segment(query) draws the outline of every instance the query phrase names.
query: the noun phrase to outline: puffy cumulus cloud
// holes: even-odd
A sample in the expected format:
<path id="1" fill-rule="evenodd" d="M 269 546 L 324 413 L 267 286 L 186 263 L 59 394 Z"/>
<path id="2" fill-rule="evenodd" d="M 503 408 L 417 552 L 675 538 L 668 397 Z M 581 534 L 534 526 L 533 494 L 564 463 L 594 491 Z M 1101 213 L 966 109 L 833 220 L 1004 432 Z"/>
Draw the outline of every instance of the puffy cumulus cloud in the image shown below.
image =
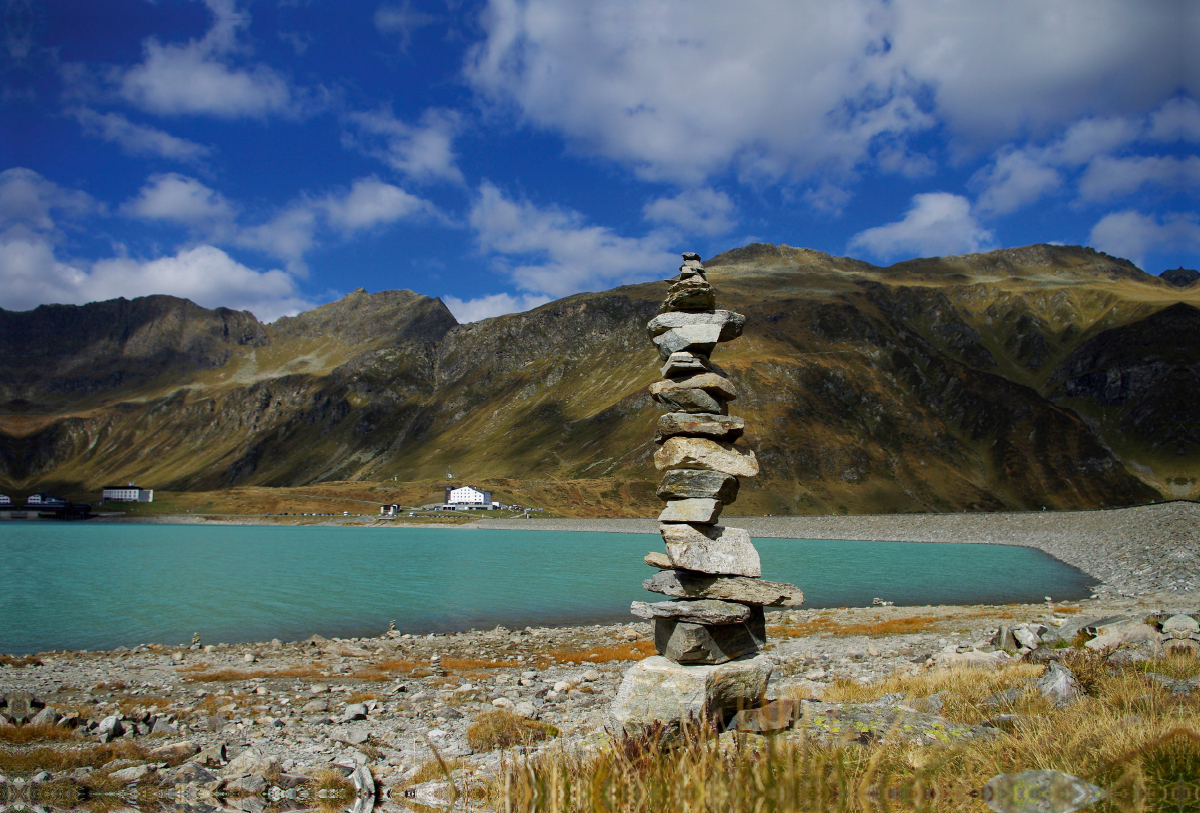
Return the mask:
<path id="1" fill-rule="evenodd" d="M 440 298 L 461 325 L 510 313 L 525 312 L 552 300 L 549 296 L 530 294 L 516 296 L 506 293 L 498 293 L 477 298 L 464 300 L 454 296 L 444 296 Z"/>
<path id="2" fill-rule="evenodd" d="M 646 203 L 642 211 L 649 222 L 678 226 L 686 235 L 716 235 L 728 232 L 737 225 L 737 221 L 734 203 L 725 192 L 705 188 L 685 190 L 673 197 L 659 198 Z"/>
<path id="3" fill-rule="evenodd" d="M 1123 158 L 1102 157 L 1091 162 L 1079 180 L 1080 195 L 1085 200 L 1104 200 L 1131 193 L 1146 185 L 1155 185 L 1170 189 L 1192 189 L 1200 191 L 1200 156 L 1191 156 L 1184 158 L 1165 156 L 1136 156 Z"/>
<path id="4" fill-rule="evenodd" d="M 210 234 L 231 228 L 237 213 L 233 205 L 219 193 L 193 178 L 174 173 L 152 175 L 134 198 L 122 205 L 121 211 L 129 216 L 142 219 L 175 222 Z"/>
<path id="5" fill-rule="evenodd" d="M 1169 190 L 1196 188 L 1200 185 L 1200 159 L 1161 155 L 1135 155 L 1133 151 L 1160 149 L 1163 133 L 1172 133 L 1176 140 L 1187 136 L 1189 108 L 1178 100 L 1169 100 L 1147 116 L 1094 118 L 1082 119 L 1072 124 L 1059 136 L 1041 145 L 1007 146 L 998 151 L 990 162 L 971 179 L 971 186 L 979 191 L 977 210 L 989 214 L 1007 214 L 1030 204 L 1074 179 L 1081 201 L 1088 202 L 1105 200 L 1131 193 L 1146 185 L 1156 185 Z"/>
<path id="6" fill-rule="evenodd" d="M 1042 160 L 1042 156 L 1031 154 L 1027 151 L 1013 148 L 1002 151 L 989 166 L 976 175 L 974 181 L 983 188 L 977 203 L 980 210 L 991 213 L 1002 214 L 1009 213 L 1041 198 L 1047 192 L 1057 188 L 1064 182 L 1059 171 Z"/>
<path id="7" fill-rule="evenodd" d="M 121 206 L 122 214 L 139 219 L 176 224 L 186 227 L 194 239 L 256 250 L 284 261 L 290 273 L 307 274 L 304 256 L 318 244 L 318 230 L 325 225 L 344 237 L 358 231 L 417 217 L 441 215 L 432 203 L 373 177 L 362 178 L 353 182 L 349 190 L 317 197 L 303 194 L 260 223 L 243 223 L 239 210 L 219 193 L 193 178 L 174 173 L 152 175 L 135 197 Z"/>
<path id="8" fill-rule="evenodd" d="M 64 259 L 58 255 L 59 234 L 55 217 L 75 218 L 98 209 L 84 194 L 63 189 L 28 169 L 12 169 L 0 174 L 0 308 L 24 310 L 48 303 L 78 304 L 111 298 L 166 294 L 188 298 L 206 307 L 224 306 L 252 310 L 261 319 L 269 320 L 313 306 L 298 293 L 294 278 L 279 269 L 260 271 L 247 267 L 212 245 L 199 245 L 178 251 L 175 255 L 145 260 L 120 257 L 91 261 Z"/>
<path id="9" fill-rule="evenodd" d="M 1091 230 L 1089 241 L 1092 246 L 1111 255 L 1127 258 L 1144 269 L 1145 257 L 1149 252 L 1179 250 L 1200 251 L 1200 220 L 1195 213 L 1173 213 L 1160 217 L 1143 214 L 1132 209 L 1105 215 Z"/>
<path id="10" fill-rule="evenodd" d="M 463 179 L 453 147 L 454 140 L 462 129 L 462 116 L 455 111 L 443 109 L 426 109 L 417 125 L 398 120 L 386 107 L 374 111 L 352 113 L 347 117 L 356 134 L 347 134 L 346 143 L 379 160 L 388 166 L 418 182 L 445 181 L 461 183 Z"/>
<path id="11" fill-rule="evenodd" d="M 411 194 L 400 188 L 372 177 L 356 180 L 347 194 L 341 197 L 329 197 L 323 203 L 331 226 L 346 232 L 352 232 L 390 223 L 419 214 L 433 211 L 432 205 L 427 201 Z"/>
<path id="12" fill-rule="evenodd" d="M 51 231 L 55 226 L 53 217 L 56 213 L 72 218 L 81 216 L 96 210 L 98 206 L 94 200 L 84 192 L 64 189 L 33 170 L 21 167 L 15 167 L 0 172 L 0 228 L 11 228 L 18 227 L 40 231 Z"/>
<path id="13" fill-rule="evenodd" d="M 1161 141 L 1181 141 L 1196 142 L 1200 141 L 1200 106 L 1194 99 L 1181 97 L 1170 100 L 1151 117 L 1150 138 Z"/>
<path id="14" fill-rule="evenodd" d="M 146 111 L 164 115 L 207 115 L 224 118 L 261 117 L 273 114 L 297 114 L 303 102 L 283 75 L 263 64 L 240 66 L 236 64 L 239 53 L 247 49 L 239 46 L 239 35 L 249 24 L 249 16 L 239 11 L 231 0 L 205 0 L 214 17 L 213 25 L 203 38 L 182 44 L 163 43 L 152 37 L 143 42 L 144 59 L 141 63 L 127 70 L 113 72 L 117 95 L 129 103 Z"/>
<path id="15" fill-rule="evenodd" d="M 875 159 L 883 170 L 922 175 L 931 169 L 927 160 L 905 159 L 908 136 L 942 125 L 953 142 L 973 148 L 996 145 L 1025 131 L 1045 138 L 1084 115 L 1140 115 L 1176 94 L 1182 80 L 1182 59 L 1163 59 L 1162 54 L 1184 54 L 1180 23 L 1187 0 L 1167 0 L 1149 5 L 1128 0 L 1014 0 L 1004 3 L 964 3 L 941 0 L 850 0 L 841 4 L 813 0 L 756 0 L 735 4 L 709 0 L 595 0 L 566 4 L 552 0 L 490 0 L 482 18 L 486 38 L 469 55 L 465 74 L 476 89 L 496 103 L 513 106 L 528 123 L 563 134 L 576 148 L 632 166 L 644 177 L 694 184 L 731 167 L 749 178 L 834 178 Z"/>
<path id="16" fill-rule="evenodd" d="M 496 256 L 499 264 L 522 290 L 532 293 L 560 297 L 586 290 L 600 290 L 616 285 L 647 280 L 678 264 L 678 257 L 666 251 L 672 235 L 658 230 L 640 238 L 623 237 L 604 227 L 587 224 L 580 213 L 560 208 L 540 208 L 530 202 L 510 200 L 497 186 L 484 182 L 470 210 L 469 221 L 483 250 Z"/>
<path id="17" fill-rule="evenodd" d="M 123 258 L 102 260 L 94 264 L 88 277 L 79 287 L 84 302 L 154 293 L 168 294 L 189 299 L 204 307 L 225 307 L 253 312 L 261 321 L 269 321 L 313 307 L 314 303 L 299 295 L 295 279 L 290 274 L 278 269 L 256 271 L 236 261 L 220 249 L 209 245 L 200 245 L 179 252 L 175 255 L 146 261 Z"/>
<path id="18" fill-rule="evenodd" d="M 133 123 L 119 113 L 100 113 L 85 107 L 70 108 L 67 112 L 79 122 L 85 133 L 116 144 L 131 155 L 152 155 L 187 163 L 195 163 L 209 155 L 210 149 L 203 145 L 171 135 L 159 129 Z"/>
<path id="19" fill-rule="evenodd" d="M 994 239 L 992 233 L 983 228 L 972 213 L 970 203 L 965 197 L 944 192 L 915 194 L 910 208 L 901 220 L 862 231 L 852 237 L 849 244 L 850 249 L 861 249 L 878 258 L 886 260 L 901 256 L 940 256 L 951 254 L 975 252 L 993 247 Z"/>

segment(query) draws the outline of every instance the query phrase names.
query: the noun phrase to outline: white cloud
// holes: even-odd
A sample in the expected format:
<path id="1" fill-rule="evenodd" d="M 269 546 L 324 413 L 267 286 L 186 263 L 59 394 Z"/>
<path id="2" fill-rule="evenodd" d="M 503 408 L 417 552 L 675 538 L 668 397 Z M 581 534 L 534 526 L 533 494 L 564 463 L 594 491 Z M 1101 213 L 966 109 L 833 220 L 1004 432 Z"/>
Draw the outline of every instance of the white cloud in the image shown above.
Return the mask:
<path id="1" fill-rule="evenodd" d="M 970 202 L 964 197 L 944 192 L 915 194 L 910 208 L 901 220 L 862 231 L 852 237 L 849 244 L 850 249 L 863 249 L 875 257 L 889 260 L 898 256 L 940 256 L 950 254 L 977 252 L 991 247 L 994 242 L 993 234 L 982 227 L 971 212 Z"/>
<path id="2" fill-rule="evenodd" d="M 355 181 L 347 194 L 341 198 L 331 197 L 324 200 L 324 206 L 331 225 L 346 232 L 371 228 L 378 225 L 391 223 L 401 219 L 433 210 L 430 203 L 399 188 L 374 178 L 363 178 Z"/>
<path id="3" fill-rule="evenodd" d="M 1195 142 L 1200 141 L 1200 105 L 1193 98 L 1176 98 L 1171 100 L 1151 116 L 1150 138 L 1162 141 L 1184 141 Z"/>
<path id="4" fill-rule="evenodd" d="M 1001 152 L 990 166 L 976 175 L 973 182 L 983 186 L 984 190 L 978 200 L 978 208 L 986 213 L 1006 214 L 1037 200 L 1048 191 L 1058 188 L 1062 183 L 1062 177 L 1058 171 L 1024 150 L 1009 149 Z"/>
<path id="5" fill-rule="evenodd" d="M 175 255 L 146 260 L 121 257 L 90 261 L 61 259 L 57 253 L 58 231 L 52 215 L 59 212 L 71 218 L 97 210 L 85 194 L 64 190 L 28 169 L 10 169 L 0 174 L 0 307 L 21 311 L 47 303 L 79 304 L 122 296 L 129 298 L 153 294 L 166 294 L 188 298 L 205 307 L 221 306 L 252 310 L 260 319 L 269 320 L 307 308 L 313 304 L 299 295 L 294 278 L 280 270 L 257 271 L 236 261 L 219 248 L 203 244 L 178 251 Z"/>
<path id="6" fill-rule="evenodd" d="M 442 296 L 442 300 L 461 325 L 510 313 L 525 312 L 552 300 L 550 296 L 529 294 L 517 296 L 506 293 L 499 293 L 473 299 L 465 300 L 450 295 Z"/>
<path id="7" fill-rule="evenodd" d="M 40 231 L 51 231 L 55 226 L 52 214 L 56 211 L 69 217 L 77 217 L 91 212 L 98 208 L 94 200 L 84 192 L 66 190 L 32 170 L 20 167 L 15 167 L 0 172 L 0 228 L 17 226 Z"/>
<path id="8" fill-rule="evenodd" d="M 1128 259 L 1144 269 L 1146 255 L 1152 251 L 1170 251 L 1180 249 L 1191 251 L 1200 251 L 1200 221 L 1195 213 L 1175 213 L 1159 218 L 1132 210 L 1108 214 L 1097 222 L 1091 231 L 1089 241 L 1092 246 L 1108 254 Z"/>
<path id="9" fill-rule="evenodd" d="M 154 155 L 183 162 L 195 162 L 209 155 L 210 148 L 191 141 L 173 136 L 156 128 L 135 124 L 119 113 L 99 113 L 91 109 L 80 107 L 66 111 L 78 120 L 85 133 L 117 144 L 127 153 L 137 155 Z"/>
<path id="10" fill-rule="evenodd" d="M 283 260 L 291 273 L 307 274 L 304 257 L 317 243 L 317 233 L 322 223 L 346 236 L 354 232 L 411 218 L 440 215 L 432 203 L 372 177 L 355 180 L 347 192 L 316 197 L 302 195 L 260 223 L 247 223 L 241 220 L 239 210 L 219 193 L 195 179 L 175 173 L 152 175 L 136 196 L 120 208 L 127 216 L 182 225 L 188 228 L 194 238 L 207 242 L 253 249 Z"/>
<path id="11" fill-rule="evenodd" d="M 560 297 L 582 291 L 597 290 L 671 274 L 678 265 L 678 257 L 666 250 L 671 237 L 661 231 L 640 238 L 622 237 L 603 227 L 587 224 L 579 213 L 557 207 L 542 209 L 527 201 L 512 201 L 495 185 L 485 182 L 481 186 L 468 218 L 482 249 L 503 258 L 500 263 L 523 291 Z"/>
<path id="12" fill-rule="evenodd" d="M 378 8 L 374 17 L 375 26 L 383 34 L 400 34 L 400 48 L 402 52 L 407 52 L 411 42 L 413 34 L 421 28 L 439 22 L 441 17 L 412 9 L 410 0 L 406 0 L 401 5 L 382 5 Z"/>
<path id="13" fill-rule="evenodd" d="M 1141 156 L 1124 158 L 1101 157 L 1092 162 L 1079 180 L 1080 195 L 1085 200 L 1103 200 L 1133 192 L 1148 184 L 1160 185 L 1168 189 L 1192 189 L 1200 191 L 1200 157 Z"/>
<path id="14" fill-rule="evenodd" d="M 378 159 L 388 166 L 418 182 L 443 181 L 464 182 L 453 148 L 453 141 L 462 128 L 461 116 L 455 111 L 443 109 L 429 109 L 424 112 L 419 124 L 412 125 L 395 118 L 388 109 L 382 108 L 372 112 L 356 112 L 347 116 L 359 131 L 358 138 L 347 136 L 347 143 Z"/>
<path id="15" fill-rule="evenodd" d="M 733 202 L 725 192 L 705 188 L 685 190 L 673 197 L 654 199 L 643 206 L 644 217 L 652 223 L 676 225 L 687 235 L 719 235 L 731 230 L 738 224 Z"/>
<path id="16" fill-rule="evenodd" d="M 260 117 L 272 114 L 296 114 L 301 104 L 285 77 L 266 65 L 237 66 L 232 63 L 241 49 L 238 42 L 240 32 L 249 26 L 249 16 L 238 11 L 233 0 L 204 0 L 214 16 L 214 24 L 203 38 L 182 44 L 161 43 L 153 37 L 143 42 L 144 62 L 115 75 L 118 95 L 132 105 L 154 113 L 168 115 L 209 115 L 223 118 Z"/>
<path id="17" fill-rule="evenodd" d="M 1026 131 L 1041 139 L 1061 130 L 1083 115 L 1139 116 L 1177 93 L 1182 62 L 1161 56 L 1182 52 L 1180 2 L 1146 4 L 1121 0 L 1013 0 L 1003 3 L 960 3 L 941 0 L 849 0 L 840 4 L 813 0 L 754 0 L 733 4 L 710 0 L 490 0 L 482 18 L 486 39 L 470 53 L 465 73 L 476 90 L 499 105 L 511 105 L 528 124 L 563 134 L 573 148 L 632 166 L 642 177 L 694 185 L 731 167 L 747 178 L 836 179 L 876 156 L 885 171 L 927 172 L 927 162 L 898 160 L 910 135 L 945 124 L 947 135 L 961 144 L 993 146 Z"/>
<path id="18" fill-rule="evenodd" d="M 136 197 L 124 204 L 121 209 L 127 215 L 141 219 L 174 222 L 209 234 L 230 229 L 236 216 L 235 208 L 219 193 L 195 179 L 175 173 L 151 175 Z"/>

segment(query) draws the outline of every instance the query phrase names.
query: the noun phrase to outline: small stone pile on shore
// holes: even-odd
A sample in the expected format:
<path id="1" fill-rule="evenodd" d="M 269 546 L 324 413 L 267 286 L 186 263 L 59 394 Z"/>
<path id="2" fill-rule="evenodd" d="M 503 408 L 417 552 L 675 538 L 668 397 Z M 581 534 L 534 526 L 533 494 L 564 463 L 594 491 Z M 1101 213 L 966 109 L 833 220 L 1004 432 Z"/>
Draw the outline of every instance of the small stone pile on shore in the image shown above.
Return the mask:
<path id="1" fill-rule="evenodd" d="M 661 379 L 649 387 L 655 401 L 670 410 L 658 420 L 655 467 L 665 473 L 656 494 L 667 504 L 658 519 L 667 553 L 649 552 L 644 561 L 661 571 L 643 583 L 643 588 L 675 599 L 655 603 L 633 602 L 632 614 L 653 622 L 655 647 L 658 653 L 628 671 L 614 706 L 614 716 L 626 729 L 696 717 L 720 716 L 761 702 L 773 667 L 769 659 L 758 654 L 766 642 L 764 606 L 798 606 L 804 598 L 795 585 L 761 580 L 761 561 L 746 530 L 717 525 L 723 506 L 736 501 L 741 477 L 754 477 L 760 469 L 753 453 L 734 446 L 745 430 L 745 420 L 729 415 L 728 403 L 738 397 L 735 387 L 709 357 L 718 344 L 740 337 L 745 323 L 744 315 L 715 308 L 715 294 L 697 254 L 685 253 L 679 275 L 647 329 L 662 361 Z"/>

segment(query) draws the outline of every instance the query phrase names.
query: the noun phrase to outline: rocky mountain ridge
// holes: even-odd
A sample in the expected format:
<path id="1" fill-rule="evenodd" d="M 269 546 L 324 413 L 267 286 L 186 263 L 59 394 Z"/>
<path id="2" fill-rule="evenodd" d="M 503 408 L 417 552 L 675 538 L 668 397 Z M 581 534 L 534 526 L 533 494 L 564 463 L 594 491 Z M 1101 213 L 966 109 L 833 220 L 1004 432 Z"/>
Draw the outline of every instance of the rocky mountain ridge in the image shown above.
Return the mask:
<path id="1" fill-rule="evenodd" d="M 0 373 L 0 491 L 88 492 L 109 481 L 135 480 L 163 490 L 209 489 L 235 484 L 296 485 L 333 480 L 415 479 L 440 476 L 449 465 L 462 477 L 552 481 L 620 478 L 619 500 L 633 516 L 653 508 L 652 427 L 658 416 L 646 391 L 656 368 L 644 330 L 666 288 L 658 281 L 569 297 L 530 311 L 459 326 L 441 302 L 409 291 L 355 292 L 337 302 L 265 326 L 249 315 L 162 296 L 0 314 L 4 356 L 23 360 Z M 1080 247 L 1030 246 L 981 254 L 906 261 L 886 268 L 793 247 L 753 243 L 705 261 L 723 304 L 748 316 L 745 338 L 712 358 L 743 392 L 737 407 L 755 429 L 746 436 L 763 465 L 763 475 L 731 510 L 752 513 L 814 513 L 1108 506 L 1200 495 L 1196 407 L 1200 289 L 1181 289 L 1115 258 Z"/>

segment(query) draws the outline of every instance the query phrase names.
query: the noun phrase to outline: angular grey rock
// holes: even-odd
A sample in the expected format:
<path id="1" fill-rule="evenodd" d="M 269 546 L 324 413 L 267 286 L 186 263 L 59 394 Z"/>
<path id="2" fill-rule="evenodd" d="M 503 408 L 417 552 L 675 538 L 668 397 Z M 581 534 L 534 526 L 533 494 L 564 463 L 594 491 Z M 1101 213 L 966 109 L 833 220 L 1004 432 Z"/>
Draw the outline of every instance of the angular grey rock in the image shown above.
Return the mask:
<path id="1" fill-rule="evenodd" d="M 102 719 L 94 733 L 101 741 L 106 743 L 117 737 L 121 736 L 125 730 L 120 719 L 119 715 L 111 715 Z"/>
<path id="2" fill-rule="evenodd" d="M 717 325 L 720 329 L 718 336 L 718 342 L 728 342 L 742 335 L 746 319 L 742 314 L 726 310 L 716 310 L 702 313 L 668 312 L 659 314 L 647 324 L 647 330 L 653 338 L 670 330 L 693 325 Z"/>
<path id="3" fill-rule="evenodd" d="M 123 783 L 131 783 L 139 781 L 145 778 L 152 770 L 149 765 L 139 765 L 125 768 L 109 773 L 109 777 Z"/>
<path id="4" fill-rule="evenodd" d="M 659 307 L 660 313 L 684 310 L 712 310 L 715 306 L 715 292 L 711 285 L 702 277 L 691 277 L 675 283 L 668 290 L 668 294 Z"/>
<path id="5" fill-rule="evenodd" d="M 755 578 L 761 576 L 761 561 L 748 532 L 739 528 L 719 526 L 698 527 L 685 524 L 661 524 L 660 531 L 666 545 L 668 558 L 675 568 L 708 574 L 741 576 Z"/>
<path id="6" fill-rule="evenodd" d="M 715 471 L 739 477 L 752 477 L 759 473 L 759 465 L 753 451 L 743 452 L 730 444 L 702 438 L 680 437 L 669 437 L 654 454 L 655 467 L 661 470 L 696 469 Z"/>
<path id="7" fill-rule="evenodd" d="M 678 412 L 702 414 L 706 413 L 725 414 L 729 408 L 722 396 L 702 389 L 694 388 L 688 389 L 676 389 L 652 395 L 654 401 L 664 407 L 673 411 Z"/>
<path id="8" fill-rule="evenodd" d="M 721 501 L 724 506 L 735 501 L 739 490 L 739 479 L 720 472 L 695 469 L 681 469 L 666 472 L 655 494 L 662 500 L 700 498 L 709 498 Z"/>
<path id="9" fill-rule="evenodd" d="M 677 618 L 654 618 L 654 640 L 657 653 L 679 664 L 718 664 L 759 651 L 765 643 L 765 622 L 762 608 L 757 606 L 751 609 L 751 617 L 748 622 L 736 624 L 712 625 L 687 622 Z"/>
<path id="10" fill-rule="evenodd" d="M 681 351 L 670 355 L 660 370 L 661 377 L 668 378 L 681 375 L 689 375 L 711 371 L 710 365 L 703 357 Z"/>
<path id="11" fill-rule="evenodd" d="M 673 618 L 690 623 L 719 625 L 726 624 L 744 623 L 750 620 L 752 612 L 750 606 L 733 602 L 702 599 L 698 600 L 670 601 L 651 603 L 634 601 L 631 606 L 632 615 L 648 620 L 659 618 Z"/>
<path id="12" fill-rule="evenodd" d="M 684 351 L 705 356 L 709 356 L 720 339 L 721 329 L 719 325 L 708 324 L 686 326 L 669 330 L 651 340 L 659 349 L 660 359 L 665 362 L 673 353 Z"/>
<path id="13" fill-rule="evenodd" d="M 219 767 L 227 762 L 227 755 L 226 744 L 223 742 L 217 742 L 198 753 L 187 761 L 206 767 Z"/>
<path id="14" fill-rule="evenodd" d="M 1036 689 L 1045 697 L 1059 707 L 1066 706 L 1079 699 L 1083 693 L 1079 687 L 1078 682 L 1071 670 L 1059 663 L 1051 661 L 1047 666 L 1046 672 L 1036 683 Z"/>
<path id="15" fill-rule="evenodd" d="M 800 606 L 803 602 L 803 594 L 795 585 L 742 577 L 713 576 L 675 569 L 661 571 L 653 577 L 643 582 L 643 588 L 649 591 L 682 598 L 707 598 L 733 601 L 749 604 L 771 606 Z"/>
<path id="16" fill-rule="evenodd" d="M 28 724 L 35 726 L 52 726 L 58 723 L 60 716 L 52 707 L 45 707 L 30 719 Z"/>
<path id="17" fill-rule="evenodd" d="M 1200 622 L 1188 615 L 1178 614 L 1168 618 L 1162 625 L 1162 635 L 1180 640 L 1195 636 L 1200 634 Z"/>
<path id="18" fill-rule="evenodd" d="M 342 716 L 343 721 L 350 721 L 367 719 L 367 709 L 364 703 L 355 703 L 353 704 L 348 704 Z"/>
<path id="19" fill-rule="evenodd" d="M 737 399 L 737 390 L 729 380 L 723 376 L 713 372 L 704 372 L 678 379 L 662 379 L 651 384 L 649 388 L 650 393 L 656 396 L 679 390 L 692 389 L 701 389 L 715 396 L 729 400 Z"/>
<path id="20" fill-rule="evenodd" d="M 611 709 L 616 728 L 630 734 L 644 733 L 657 723 L 665 725 L 667 737 L 678 736 L 684 720 L 701 723 L 714 716 L 760 705 L 774 665 L 768 657 L 762 654 L 717 665 L 681 666 L 659 655 L 646 658 L 627 670 Z"/>
<path id="21" fill-rule="evenodd" d="M 263 774 L 273 769 L 277 764 L 277 760 L 273 757 L 268 756 L 258 749 L 253 747 L 245 750 L 239 754 L 228 763 L 221 772 L 225 777 L 238 777 L 253 774 Z"/>
<path id="22" fill-rule="evenodd" d="M 1134 644 L 1146 641 L 1157 641 L 1159 637 L 1159 631 L 1151 625 L 1140 623 L 1130 623 L 1114 627 L 1086 642 L 1084 646 L 1088 649 L 1095 651 L 1107 649 L 1114 649 L 1124 644 Z"/>
<path id="23" fill-rule="evenodd" d="M 255 794 L 260 793 L 267 788 L 267 783 L 264 777 L 258 774 L 251 774 L 234 779 L 227 784 L 226 790 L 234 793 Z"/>
<path id="24" fill-rule="evenodd" d="M 1030 649 L 1035 649 L 1040 645 L 1041 641 L 1040 637 L 1030 630 L 1026 628 L 1017 627 L 1012 630 L 1012 634 L 1017 643 L 1021 646 Z"/>
<path id="25" fill-rule="evenodd" d="M 659 521 L 665 523 L 675 522 L 708 524 L 715 523 L 719 517 L 722 509 L 722 503 L 718 500 L 702 498 L 694 498 L 669 501 L 659 517 Z"/>

